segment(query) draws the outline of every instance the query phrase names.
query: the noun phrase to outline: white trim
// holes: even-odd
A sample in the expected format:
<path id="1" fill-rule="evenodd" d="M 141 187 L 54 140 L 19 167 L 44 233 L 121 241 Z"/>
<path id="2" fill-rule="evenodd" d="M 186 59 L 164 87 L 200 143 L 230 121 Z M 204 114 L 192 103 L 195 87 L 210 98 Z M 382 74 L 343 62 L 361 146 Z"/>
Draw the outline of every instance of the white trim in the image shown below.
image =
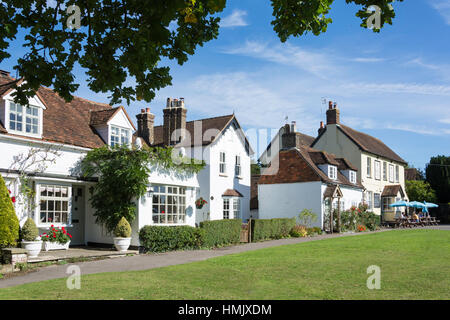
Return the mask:
<path id="1" fill-rule="evenodd" d="M 65 143 L 51 142 L 44 141 L 42 140 L 38 141 L 30 139 L 28 139 L 25 137 L 20 137 L 2 134 L 0 134 L 0 139 L 13 140 L 24 142 L 32 143 L 37 145 L 41 144 L 42 145 L 49 145 L 62 147 L 68 149 L 76 150 L 81 151 L 85 151 L 87 152 L 93 149 L 90 148 L 80 147 L 72 145 L 64 144 Z"/>
<path id="2" fill-rule="evenodd" d="M 47 182 L 45 179 L 40 181 L 36 181 L 35 186 L 35 204 L 36 206 L 34 210 L 34 218 L 37 228 L 49 229 L 53 224 L 56 227 L 73 227 L 72 222 L 72 183 L 63 183 L 59 182 L 59 186 L 68 186 L 68 212 L 67 223 L 40 223 L 40 186 L 44 184 L 53 184 L 52 181 Z"/>

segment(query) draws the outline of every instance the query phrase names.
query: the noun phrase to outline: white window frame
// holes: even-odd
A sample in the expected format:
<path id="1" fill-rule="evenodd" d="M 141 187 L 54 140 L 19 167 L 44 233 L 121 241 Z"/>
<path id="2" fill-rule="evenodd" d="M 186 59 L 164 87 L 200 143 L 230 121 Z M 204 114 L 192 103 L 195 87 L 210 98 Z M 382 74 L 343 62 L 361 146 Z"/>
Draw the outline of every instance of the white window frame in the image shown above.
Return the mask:
<path id="1" fill-rule="evenodd" d="M 219 154 L 219 173 L 222 175 L 226 175 L 227 166 L 226 165 L 226 155 L 225 151 L 221 151 Z"/>
<path id="2" fill-rule="evenodd" d="M 335 180 L 337 179 L 337 167 L 332 165 L 329 165 L 328 168 L 328 175 L 330 179 Z"/>
<path id="3" fill-rule="evenodd" d="M 36 193 L 38 202 L 35 221 L 37 226 L 43 228 L 47 228 L 52 225 L 61 227 L 64 226 L 72 226 L 72 185 L 58 182 L 36 182 Z M 48 221 L 48 216 L 49 210 L 48 201 L 67 201 L 67 210 L 62 210 L 63 206 L 61 202 L 61 210 L 56 210 L 56 203 L 54 204 L 52 212 L 53 212 L 53 221 L 55 216 L 58 211 L 61 215 L 61 220 L 63 212 L 67 214 L 67 218 L 66 222 L 62 222 Z M 55 195 L 51 196 L 47 195 L 42 196 L 42 186 L 47 188 L 52 187 L 55 191 L 57 187 L 58 188 L 67 188 L 67 196 L 63 197 L 61 196 L 59 197 Z M 46 213 L 46 222 L 41 222 L 41 214 L 42 208 L 41 201 L 47 201 L 46 210 L 44 210 Z M 46 191 L 48 192 L 48 188 Z"/>
<path id="4" fill-rule="evenodd" d="M 349 179 L 351 183 L 356 184 L 357 180 L 357 175 L 355 171 L 351 170 L 349 172 Z"/>
<path id="5" fill-rule="evenodd" d="M 374 178 L 377 180 L 381 180 L 381 162 L 379 160 L 375 160 L 374 163 Z"/>
<path id="6" fill-rule="evenodd" d="M 368 209 L 371 210 L 373 209 L 373 192 L 371 191 L 367 191 L 367 201 Z"/>
<path id="7" fill-rule="evenodd" d="M 164 185 L 153 185 L 151 193 L 152 195 L 152 223 L 155 225 L 186 225 L 186 194 L 187 188 L 182 186 Z M 157 221 L 154 220 L 156 216 Z"/>
<path id="8" fill-rule="evenodd" d="M 231 198 L 223 198 L 223 207 L 222 205 L 223 213 L 223 217 L 222 215 L 223 220 L 227 220 L 230 219 L 230 202 Z"/>
<path id="9" fill-rule="evenodd" d="M 131 141 L 130 136 L 130 130 L 119 126 L 114 125 L 110 125 L 109 134 L 109 144 L 112 148 L 113 147 L 117 145 L 130 145 Z M 113 139 L 114 136 L 115 140 L 117 140 L 117 144 Z M 124 138 L 127 138 L 126 142 L 124 142 Z M 117 133 L 113 132 L 117 130 Z"/>
<path id="10" fill-rule="evenodd" d="M 373 177 L 372 176 L 372 161 L 370 157 L 367 157 L 367 162 L 366 167 L 367 165 L 367 171 L 366 171 L 368 179 L 369 178 Z"/>
<path id="11" fill-rule="evenodd" d="M 383 161 L 383 181 L 388 181 L 387 162 L 385 161 Z"/>
<path id="12" fill-rule="evenodd" d="M 395 168 L 395 182 L 398 183 L 400 178 L 400 169 L 399 165 L 396 165 Z"/>
<path id="13" fill-rule="evenodd" d="M 393 183 L 394 181 L 394 165 L 390 164 L 389 165 L 389 182 Z"/>
<path id="14" fill-rule="evenodd" d="M 239 198 L 233 198 L 233 219 L 241 219 L 241 199 Z"/>
<path id="15" fill-rule="evenodd" d="M 42 117 L 42 109 L 40 106 L 32 105 L 25 106 L 12 101 L 8 101 L 8 105 L 6 117 L 7 127 L 8 132 L 14 133 L 27 136 L 37 137 L 41 137 Z M 36 131 L 33 133 L 31 129 L 28 133 L 27 131 L 27 126 L 35 127 Z M 27 110 L 35 110 L 37 114 L 28 114 Z M 16 110 L 17 106 L 20 106 L 22 109 L 20 113 Z M 15 115 L 16 120 L 11 120 L 11 115 Z M 12 126 L 12 122 L 16 123 L 16 126 L 13 130 Z M 21 130 L 17 129 L 17 124 L 20 124 Z M 30 120 L 31 124 L 27 124 L 28 120 Z M 34 119 L 37 123 L 32 123 Z M 16 118 L 21 117 L 20 121 Z M 12 108 L 16 109 L 15 111 L 12 111 Z"/>
<path id="16" fill-rule="evenodd" d="M 235 158 L 235 174 L 237 177 L 241 177 L 242 171 L 241 163 L 241 159 L 240 155 L 236 155 Z"/>

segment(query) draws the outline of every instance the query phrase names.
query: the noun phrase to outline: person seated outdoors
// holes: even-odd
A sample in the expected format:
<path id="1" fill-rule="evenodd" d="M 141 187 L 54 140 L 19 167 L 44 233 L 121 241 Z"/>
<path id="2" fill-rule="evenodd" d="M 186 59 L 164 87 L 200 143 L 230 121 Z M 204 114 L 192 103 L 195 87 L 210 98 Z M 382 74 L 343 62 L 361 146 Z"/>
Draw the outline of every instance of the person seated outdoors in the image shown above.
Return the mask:
<path id="1" fill-rule="evenodd" d="M 416 213 L 415 211 L 412 216 L 413 221 L 417 222 L 418 224 L 420 222 L 419 217 Z"/>
<path id="2" fill-rule="evenodd" d="M 396 210 L 395 217 L 397 219 L 404 219 L 406 218 L 403 212 L 399 210 L 397 212 Z"/>

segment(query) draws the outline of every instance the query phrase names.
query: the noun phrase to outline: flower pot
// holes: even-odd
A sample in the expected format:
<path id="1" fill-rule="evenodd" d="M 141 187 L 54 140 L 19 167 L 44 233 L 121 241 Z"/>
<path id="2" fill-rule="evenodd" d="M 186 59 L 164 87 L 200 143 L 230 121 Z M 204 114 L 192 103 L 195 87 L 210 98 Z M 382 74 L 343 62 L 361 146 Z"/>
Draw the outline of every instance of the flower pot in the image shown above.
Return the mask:
<path id="1" fill-rule="evenodd" d="M 42 241 L 22 241 L 21 245 L 26 251 L 27 249 L 27 254 L 28 258 L 36 258 L 39 254 L 42 248 Z"/>
<path id="2" fill-rule="evenodd" d="M 58 242 L 55 242 L 45 241 L 43 242 L 45 251 L 54 250 L 68 250 L 69 248 L 70 241 L 67 241 L 69 242 L 63 244 Z"/>
<path id="3" fill-rule="evenodd" d="M 114 244 L 117 250 L 117 251 L 122 252 L 127 251 L 129 247 L 131 242 L 131 238 L 114 237 Z"/>

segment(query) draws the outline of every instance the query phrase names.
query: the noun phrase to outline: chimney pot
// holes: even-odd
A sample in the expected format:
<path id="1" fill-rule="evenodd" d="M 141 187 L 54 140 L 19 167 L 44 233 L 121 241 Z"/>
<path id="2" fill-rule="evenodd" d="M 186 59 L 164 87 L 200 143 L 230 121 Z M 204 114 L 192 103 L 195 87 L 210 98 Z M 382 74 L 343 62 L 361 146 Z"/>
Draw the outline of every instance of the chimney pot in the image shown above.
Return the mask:
<path id="1" fill-rule="evenodd" d="M 145 113 L 145 109 L 141 109 L 141 113 Z"/>
<path id="2" fill-rule="evenodd" d="M 150 108 L 146 108 L 146 113 L 150 113 Z"/>
<path id="3" fill-rule="evenodd" d="M 329 108 L 331 111 L 333 104 L 333 102 L 331 101 L 329 101 Z"/>

